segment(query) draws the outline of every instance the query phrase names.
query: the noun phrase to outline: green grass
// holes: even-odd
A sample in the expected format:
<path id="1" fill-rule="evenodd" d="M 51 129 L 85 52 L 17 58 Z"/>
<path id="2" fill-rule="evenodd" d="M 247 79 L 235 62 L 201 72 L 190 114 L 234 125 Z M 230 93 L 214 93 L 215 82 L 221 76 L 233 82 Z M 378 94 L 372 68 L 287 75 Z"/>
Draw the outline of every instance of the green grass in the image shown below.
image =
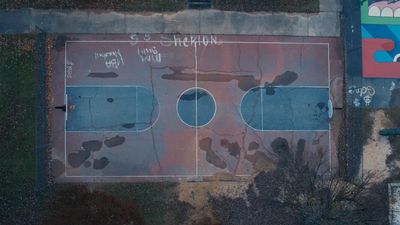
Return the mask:
<path id="1" fill-rule="evenodd" d="M 118 184 L 108 184 L 102 187 L 101 190 L 111 194 L 115 197 L 118 198 L 135 203 L 139 208 L 143 217 L 145 224 L 153 225 L 158 224 L 164 224 L 164 216 L 168 208 L 167 204 L 169 200 L 173 201 L 174 197 L 172 194 L 176 184 L 172 183 L 142 183 L 124 184 L 120 183 Z M 178 210 L 176 207 L 170 210 Z"/>
<path id="2" fill-rule="evenodd" d="M 35 143 L 35 104 L 37 88 L 36 71 L 37 54 L 34 47 L 34 35 L 19 35 L 17 36 L 0 36 L 0 100 L 1 104 L 0 111 L 0 196 L 0 202 L 5 203 L 0 206 L 0 216 L 4 219 L 5 214 L 10 211 L 14 211 L 15 207 L 19 207 L 22 203 L 22 199 L 32 192 L 34 188 L 36 171 L 34 147 Z"/>
<path id="3" fill-rule="evenodd" d="M 133 11 L 137 12 L 144 11 L 154 11 L 158 12 L 163 11 L 178 11 L 184 9 L 185 4 L 186 0 L 17 0 L 2 0 L 0 3 L 0 8 L 5 9 L 31 8 L 50 9 L 103 9 L 121 11 Z"/>

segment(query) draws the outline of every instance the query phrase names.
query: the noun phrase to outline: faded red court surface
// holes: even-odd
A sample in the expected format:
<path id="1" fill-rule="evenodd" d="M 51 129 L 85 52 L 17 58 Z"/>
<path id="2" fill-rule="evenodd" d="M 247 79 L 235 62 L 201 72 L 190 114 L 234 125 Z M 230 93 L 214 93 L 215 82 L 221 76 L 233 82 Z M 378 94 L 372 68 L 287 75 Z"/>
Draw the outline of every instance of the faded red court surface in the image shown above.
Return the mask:
<path id="1" fill-rule="evenodd" d="M 333 108 L 342 106 L 341 79 L 343 75 L 341 56 L 341 47 L 334 38 L 315 38 L 267 36 L 188 35 L 153 35 L 71 35 L 59 37 L 53 52 L 54 64 L 52 76 L 52 102 L 54 106 L 66 104 L 73 110 L 64 111 L 55 109 L 51 112 L 53 173 L 59 182 L 100 181 L 152 181 L 200 178 L 220 174 L 228 174 L 236 176 L 250 176 L 262 170 L 274 169 L 277 162 L 277 152 L 288 147 L 293 154 L 300 151 L 305 163 L 313 163 L 312 158 L 319 152 L 324 154 L 324 167 L 333 172 L 336 167 L 336 144 L 337 136 L 332 121 L 341 119 L 324 119 L 328 111 L 328 98 L 333 102 Z M 288 101 L 281 104 L 289 106 L 283 114 L 275 115 L 274 110 L 266 109 L 260 113 L 260 123 L 247 120 L 245 114 L 253 110 L 241 103 L 246 94 L 252 94 L 257 86 L 269 96 L 268 91 L 289 93 L 292 89 L 312 90 L 317 89 L 326 90 L 327 102 L 305 104 L 311 109 L 319 107 L 317 124 L 298 121 L 288 121 L 302 113 L 292 107 L 296 101 L 308 103 L 300 95 L 287 97 Z M 279 109 L 281 98 L 276 98 L 273 106 Z M 278 120 L 278 128 L 268 126 Z M 193 105 L 189 97 L 195 99 Z"/>

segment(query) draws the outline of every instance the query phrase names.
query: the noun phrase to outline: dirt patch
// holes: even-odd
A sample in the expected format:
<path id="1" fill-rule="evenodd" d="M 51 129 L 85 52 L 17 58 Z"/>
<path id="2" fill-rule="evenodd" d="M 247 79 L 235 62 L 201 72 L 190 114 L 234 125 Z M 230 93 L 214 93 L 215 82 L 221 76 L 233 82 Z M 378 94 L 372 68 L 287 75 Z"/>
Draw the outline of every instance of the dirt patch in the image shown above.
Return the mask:
<path id="1" fill-rule="evenodd" d="M 396 179 L 400 179 L 400 136 L 389 136 L 388 139 L 391 147 L 392 153 L 388 156 L 386 161 L 386 165 L 390 168 L 392 177 Z M 389 102 L 390 108 L 386 110 L 385 111 L 387 116 L 390 120 L 392 124 L 391 123 L 391 127 L 386 127 L 389 128 L 395 128 L 400 127 L 400 89 L 394 89 L 392 92 L 390 101 Z"/>
<path id="2" fill-rule="evenodd" d="M 198 221 L 208 221 L 204 224 L 214 225 L 212 224 L 218 224 L 218 218 L 214 217 L 211 207 L 208 201 L 213 198 L 225 197 L 230 198 L 236 198 L 247 199 L 246 192 L 250 181 L 246 182 L 226 182 L 214 181 L 212 182 L 205 182 L 197 183 L 185 182 L 181 183 L 177 186 L 176 191 L 178 194 L 178 199 L 183 202 L 190 204 L 193 208 L 189 221 L 184 224 L 202 224 Z"/>
<path id="3" fill-rule="evenodd" d="M 387 156 L 391 154 L 391 147 L 388 138 L 380 136 L 379 133 L 380 129 L 387 126 L 391 123 L 386 116 L 383 110 L 378 110 L 378 111 L 370 113 L 370 117 L 373 118 L 372 130 L 371 135 L 366 144 L 363 148 L 363 168 L 364 174 L 371 172 L 378 174 L 374 177 L 374 181 L 378 182 L 382 181 L 389 176 L 389 169 L 386 164 Z"/>
<path id="4" fill-rule="evenodd" d="M 82 143 L 82 147 L 86 150 L 92 152 L 96 151 L 100 151 L 102 147 L 103 143 L 102 141 L 94 140 L 89 140 L 91 141 L 87 141 Z"/>
<path id="5" fill-rule="evenodd" d="M 118 74 L 117 74 L 113 72 L 106 72 L 102 73 L 92 73 L 88 74 L 88 77 L 97 78 L 114 78 L 118 77 Z"/>
<path id="6" fill-rule="evenodd" d="M 72 153 L 68 154 L 67 160 L 70 165 L 74 168 L 77 168 L 81 166 L 90 156 L 90 151 L 86 150 L 79 150 L 78 152 L 74 153 Z"/>
<path id="7" fill-rule="evenodd" d="M 275 164 L 277 164 L 275 162 L 268 157 L 265 153 L 258 151 L 257 150 L 254 154 L 250 155 L 251 154 L 246 154 L 244 158 L 252 163 L 253 169 L 258 172 L 263 171 L 270 171 L 276 168 Z"/>
<path id="8" fill-rule="evenodd" d="M 110 138 L 105 140 L 104 143 L 106 146 L 110 148 L 113 147 L 120 145 L 122 145 L 125 141 L 125 137 L 117 135 L 117 136 Z"/>

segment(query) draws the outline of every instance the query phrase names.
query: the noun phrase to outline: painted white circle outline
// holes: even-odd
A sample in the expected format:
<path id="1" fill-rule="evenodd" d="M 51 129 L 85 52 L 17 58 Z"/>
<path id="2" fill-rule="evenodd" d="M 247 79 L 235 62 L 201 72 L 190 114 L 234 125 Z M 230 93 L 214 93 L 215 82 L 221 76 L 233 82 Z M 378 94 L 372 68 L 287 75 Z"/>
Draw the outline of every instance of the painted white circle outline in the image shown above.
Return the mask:
<path id="1" fill-rule="evenodd" d="M 400 53 L 399 53 L 397 54 L 396 54 L 393 60 L 393 62 L 396 62 L 397 64 L 397 61 L 400 57 Z"/>
<path id="2" fill-rule="evenodd" d="M 213 95 L 207 89 L 199 87 L 191 87 L 181 92 L 181 93 L 178 97 L 176 104 L 176 112 L 180 121 L 186 125 L 192 128 L 200 128 L 208 125 L 214 118 L 216 114 L 217 110 L 217 103 Z M 187 123 L 182 119 L 179 113 L 178 108 L 179 101 L 183 94 L 192 89 L 198 90 L 202 90 L 208 94 L 213 99 L 214 105 L 214 111 L 213 115 L 209 121 L 206 124 L 194 126 Z M 196 105 L 197 103 L 197 98 L 196 100 Z M 197 119 L 196 117 L 196 121 L 197 123 Z M 197 111 L 196 115 L 198 113 Z"/>
<path id="3" fill-rule="evenodd" d="M 264 87 L 262 86 L 257 86 L 255 87 L 254 87 L 246 91 L 242 96 L 239 107 L 239 113 L 241 118 L 244 123 L 245 124 L 252 129 L 258 131 L 267 131 L 269 130 L 259 129 L 255 128 L 251 126 L 251 125 L 247 123 L 242 114 L 242 102 L 244 98 L 248 93 L 254 89 L 258 88 L 262 89 Z M 265 121 L 261 121 L 262 123 Z"/>
<path id="4" fill-rule="evenodd" d="M 137 89 L 137 87 L 141 87 L 146 90 L 150 92 L 153 96 L 153 97 L 156 101 L 158 108 L 158 114 L 156 118 L 152 124 L 151 122 L 151 125 L 145 129 L 133 131 L 131 132 L 136 132 L 138 133 L 147 131 L 153 128 L 153 126 L 157 123 L 160 116 L 161 110 L 160 111 L 161 107 L 159 101 L 157 97 L 154 92 L 147 88 L 147 87 L 139 85 L 134 85 Z M 137 90 L 136 93 L 137 95 Z"/>

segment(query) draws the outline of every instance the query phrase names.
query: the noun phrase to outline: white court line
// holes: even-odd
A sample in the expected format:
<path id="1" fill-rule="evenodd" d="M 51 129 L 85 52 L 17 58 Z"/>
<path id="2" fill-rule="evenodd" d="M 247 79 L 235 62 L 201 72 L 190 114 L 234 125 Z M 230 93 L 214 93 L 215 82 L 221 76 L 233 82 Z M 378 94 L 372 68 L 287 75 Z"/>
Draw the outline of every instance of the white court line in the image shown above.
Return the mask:
<path id="1" fill-rule="evenodd" d="M 65 101 L 64 99 L 65 102 L 64 103 L 66 108 L 65 115 L 65 119 L 67 122 L 68 118 L 68 96 L 69 95 L 65 94 Z"/>
<path id="2" fill-rule="evenodd" d="M 64 166 L 65 176 L 67 176 L 67 152 L 66 145 L 67 147 L 66 141 L 67 143 L 66 137 L 67 132 L 66 131 L 67 121 L 65 118 L 64 123 L 64 158 L 65 156 Z M 66 93 L 66 88 L 67 82 L 66 78 L 67 62 L 67 42 L 65 42 L 64 47 L 65 51 L 64 56 L 64 98 L 67 94 Z M 64 102 L 65 104 L 66 99 L 64 99 Z M 66 111 L 68 110 L 67 108 Z"/>
<path id="3" fill-rule="evenodd" d="M 143 133 L 139 131 L 115 130 L 76 130 L 67 130 L 64 132 L 71 133 L 89 133 L 87 132 L 94 133 L 133 133 L 137 134 L 138 133 Z M 326 129 L 328 130 L 257 130 L 255 131 L 266 132 L 297 132 L 301 131 L 308 132 L 327 132 L 330 130 Z M 148 131 L 147 129 L 146 131 Z"/>
<path id="4" fill-rule="evenodd" d="M 328 75 L 329 93 L 329 101 L 331 98 L 331 76 L 330 59 L 330 45 L 328 42 L 328 52 L 327 56 L 328 60 Z M 330 175 L 332 175 L 332 157 L 331 134 L 331 124 L 329 120 L 329 123 L 329 155 L 329 159 Z M 334 110 L 333 108 L 332 110 Z M 333 104 L 332 105 L 333 107 Z"/>
<path id="5" fill-rule="evenodd" d="M 138 134 L 143 133 L 147 131 L 149 131 L 149 129 L 145 130 L 142 130 L 144 131 L 138 130 L 67 130 L 64 132 L 71 133 L 133 133 Z"/>
<path id="6" fill-rule="evenodd" d="M 106 85 L 99 84 L 89 85 L 83 84 L 85 85 L 68 85 L 65 87 L 73 87 L 71 88 L 75 87 L 79 88 L 80 87 L 106 87 L 104 88 L 113 87 L 142 87 L 147 88 L 147 87 L 140 85 L 111 85 L 113 84 L 109 85 L 105 84 Z"/>
<path id="7" fill-rule="evenodd" d="M 219 41 L 218 40 L 217 45 L 222 44 L 269 44 L 290 45 L 329 45 L 329 43 L 317 42 L 269 42 L 247 41 Z M 124 41 L 122 40 L 118 41 L 112 40 L 68 40 L 70 41 L 66 41 L 66 43 L 133 43 L 131 42 L 140 43 L 175 43 L 175 41 L 150 41 L 152 40 L 146 41 L 134 41 L 128 40 Z M 168 47 L 185 48 L 190 48 L 191 46 L 187 47 L 181 46 L 174 46 L 172 45 Z M 200 46 L 202 43 L 202 41 L 194 41 L 194 43 L 198 43 Z M 209 46 L 213 46 L 210 43 Z M 194 45 L 197 46 L 197 44 Z M 206 47 L 208 46 L 203 46 Z"/>
<path id="8" fill-rule="evenodd" d="M 276 87 L 307 88 L 329 88 L 329 96 L 331 95 L 330 91 L 331 87 L 330 72 L 330 43 L 300 42 L 244 42 L 222 41 L 217 42 L 223 44 L 256 44 L 291 45 L 327 45 L 328 49 L 328 80 L 329 86 L 273 86 Z M 93 41 L 80 40 L 76 41 L 65 41 L 65 58 L 64 83 L 64 93 L 66 96 L 66 87 L 127 87 L 138 86 L 136 85 L 67 85 L 66 78 L 67 45 L 67 43 L 130 43 L 134 42 L 141 43 L 175 43 L 175 41 L 105 41 Z M 168 175 L 152 176 L 148 175 L 138 176 L 67 176 L 67 163 L 65 163 L 65 177 L 111 177 L 141 177 L 145 178 L 158 177 L 191 177 L 198 176 L 198 152 L 197 145 L 198 133 L 196 128 L 196 175 Z M 313 132 L 329 132 L 330 171 L 332 172 L 331 143 L 331 126 L 329 122 L 329 130 L 268 130 L 262 132 L 294 132 L 298 131 Z M 65 158 L 65 162 L 67 161 L 66 142 L 66 132 L 89 132 L 87 131 L 66 131 L 66 119 L 64 122 L 64 140 Z M 195 49 L 195 85 L 197 88 L 197 44 L 194 45 Z M 115 132 L 133 132 L 131 131 L 98 131 L 98 133 Z M 242 177 L 240 176 L 246 177 L 253 176 L 251 175 L 240 175 L 236 174 L 235 176 Z M 213 175 L 199 175 L 202 177 L 215 176 Z M 178 46 L 170 46 L 172 47 L 181 48 Z M 201 41 L 196 41 L 196 43 L 201 43 Z M 197 112 L 197 103 L 196 105 L 196 114 Z M 96 131 L 91 131 L 97 133 Z M 197 115 L 196 118 L 197 121 Z"/>
<path id="9" fill-rule="evenodd" d="M 139 122 L 138 121 L 138 99 L 137 95 L 138 97 L 138 93 L 137 91 L 138 87 L 136 85 L 135 90 L 135 123 Z M 137 127 L 135 125 L 135 131 L 138 131 Z M 151 117 L 150 120 L 152 119 Z"/>
<path id="10" fill-rule="evenodd" d="M 196 172 L 196 176 L 198 176 L 198 138 L 198 129 L 200 129 L 196 126 L 198 126 L 198 102 L 197 95 L 198 91 L 197 90 L 198 84 L 197 71 L 198 67 L 197 50 L 197 45 L 195 45 L 195 56 L 194 54 L 195 60 L 195 99 L 195 125 L 196 123 L 195 133 L 196 137 L 195 138 L 196 143 L 195 144 L 195 148 L 196 160 L 195 164 Z M 208 121 L 211 122 L 211 121 L 212 120 Z M 216 114 L 216 111 L 215 112 Z M 214 115 L 215 117 L 215 114 Z"/>

